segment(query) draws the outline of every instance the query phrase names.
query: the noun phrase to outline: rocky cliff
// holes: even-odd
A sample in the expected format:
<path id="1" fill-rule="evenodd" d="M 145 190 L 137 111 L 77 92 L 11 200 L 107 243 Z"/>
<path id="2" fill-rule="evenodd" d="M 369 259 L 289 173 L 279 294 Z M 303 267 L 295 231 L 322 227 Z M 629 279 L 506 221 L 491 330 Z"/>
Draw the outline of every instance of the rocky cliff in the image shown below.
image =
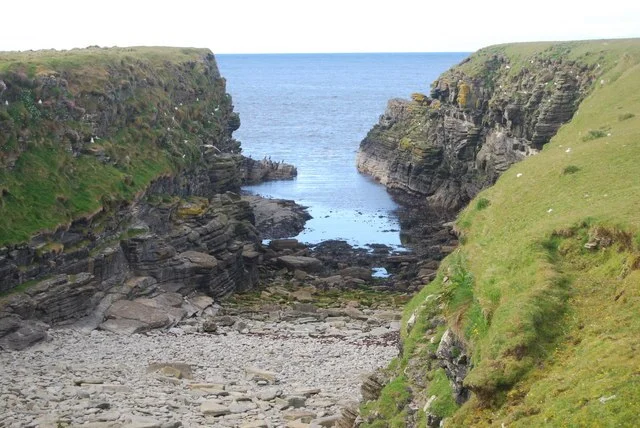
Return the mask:
<path id="1" fill-rule="evenodd" d="M 251 206 L 236 195 L 245 176 L 240 146 L 231 133 L 240 125 L 212 53 L 208 50 L 169 48 L 133 48 L 111 49 L 90 48 L 85 50 L 0 53 L 0 293 L 13 293 L 0 300 L 0 346 L 19 348 L 43 337 L 38 322 L 63 323 L 85 318 L 97 325 L 112 302 L 122 298 L 151 297 L 170 292 L 185 297 L 199 292 L 218 297 L 253 286 L 257 279 L 257 264 L 261 256 L 252 243 L 258 242 Z M 145 329 L 145 322 L 122 321 L 131 332 Z"/>
<path id="2" fill-rule="evenodd" d="M 459 214 L 454 224 L 460 241 L 405 309 L 401 330 L 402 353 L 379 378 L 387 384 L 361 406 L 362 427 L 397 426 L 419 427 L 518 426 L 632 426 L 637 418 L 640 399 L 636 351 L 640 345 L 640 323 L 635 315 L 640 308 L 640 222 L 637 214 L 640 186 L 636 172 L 640 157 L 640 98 L 640 39 L 516 44 L 485 48 L 441 76 L 433 86 L 430 97 L 415 93 L 411 101 L 391 101 L 389 110 L 363 143 L 359 158 L 360 168 L 373 173 L 391 188 L 424 200 L 450 215 L 486 186 Z M 432 211 L 422 210 L 423 221 L 432 222 Z"/>
<path id="3" fill-rule="evenodd" d="M 569 45 L 550 45 L 513 55 L 504 45 L 482 49 L 442 75 L 433 83 L 429 96 L 415 92 L 410 100 L 393 99 L 389 102 L 387 110 L 362 142 L 357 158 L 358 170 L 373 176 L 392 191 L 428 203 L 432 210 L 452 214 L 461 208 L 482 189 L 492 184 L 510 165 L 538 152 L 565 122 L 571 119 L 581 101 L 586 95 L 599 71 L 593 57 L 568 58 L 563 55 Z"/>

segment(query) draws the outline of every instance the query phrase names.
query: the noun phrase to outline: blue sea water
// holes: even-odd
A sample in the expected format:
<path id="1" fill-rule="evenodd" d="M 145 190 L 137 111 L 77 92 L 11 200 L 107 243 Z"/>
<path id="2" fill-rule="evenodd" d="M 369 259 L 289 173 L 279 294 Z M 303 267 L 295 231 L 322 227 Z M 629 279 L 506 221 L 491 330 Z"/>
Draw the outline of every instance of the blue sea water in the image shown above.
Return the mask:
<path id="1" fill-rule="evenodd" d="M 296 164 L 299 176 L 294 180 L 270 182 L 244 188 L 249 192 L 269 197 L 292 199 L 308 208 L 313 219 L 307 222 L 307 228 L 296 238 L 311 244 L 330 239 L 343 239 L 356 246 L 376 243 L 400 247 L 399 223 L 393 211 L 397 208 L 383 186 L 356 171 L 355 160 L 359 144 L 384 111 L 390 98 L 409 98 L 412 92 L 429 93 L 431 83 L 444 71 L 466 57 L 467 53 L 377 53 L 373 54 L 294 54 L 216 55 L 218 64 L 241 119 L 241 128 L 233 134 L 242 144 L 244 154 L 258 160 L 270 156 L 272 160 Z"/>

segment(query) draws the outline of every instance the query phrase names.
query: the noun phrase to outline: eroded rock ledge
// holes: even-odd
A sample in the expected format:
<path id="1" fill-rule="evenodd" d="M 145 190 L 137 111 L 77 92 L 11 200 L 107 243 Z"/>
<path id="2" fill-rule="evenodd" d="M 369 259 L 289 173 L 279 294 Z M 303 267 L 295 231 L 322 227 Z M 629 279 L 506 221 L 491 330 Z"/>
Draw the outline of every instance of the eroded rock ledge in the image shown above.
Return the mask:
<path id="1" fill-rule="evenodd" d="M 594 80 L 597 70 L 595 66 L 539 54 L 518 62 L 503 54 L 482 50 L 445 73 L 432 86 L 430 96 L 417 93 L 409 100 L 394 99 L 389 101 L 387 110 L 362 142 L 357 158 L 358 169 L 376 178 L 390 190 L 413 200 L 425 200 L 432 211 L 447 213 L 449 217 L 460 209 L 482 189 L 494 183 L 509 166 L 540 150 L 565 122 L 569 121 Z"/>

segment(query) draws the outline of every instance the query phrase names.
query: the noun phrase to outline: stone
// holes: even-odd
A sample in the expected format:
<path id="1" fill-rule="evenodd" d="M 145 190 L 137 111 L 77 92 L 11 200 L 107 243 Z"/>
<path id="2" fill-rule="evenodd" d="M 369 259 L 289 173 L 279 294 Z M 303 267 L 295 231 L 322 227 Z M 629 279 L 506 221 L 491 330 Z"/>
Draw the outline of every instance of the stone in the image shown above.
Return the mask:
<path id="1" fill-rule="evenodd" d="M 215 321 L 218 326 L 223 327 L 229 327 L 234 325 L 236 321 L 236 318 L 228 315 L 223 315 L 215 318 Z"/>
<path id="2" fill-rule="evenodd" d="M 312 257 L 298 256 L 282 256 L 277 258 L 277 262 L 282 266 L 292 271 L 301 270 L 307 272 L 319 272 L 322 268 L 322 262 L 318 259 Z"/>
<path id="3" fill-rule="evenodd" d="M 318 388 L 306 388 L 302 389 L 299 389 L 294 392 L 293 395 L 302 396 L 307 397 L 307 398 L 320 393 L 322 389 Z"/>
<path id="4" fill-rule="evenodd" d="M 306 399 L 306 397 L 302 396 L 287 396 L 286 398 L 288 406 L 288 407 L 295 408 L 300 408 L 305 407 Z"/>
<path id="5" fill-rule="evenodd" d="M 264 420 L 255 420 L 253 421 L 247 422 L 240 425 L 240 428 L 268 428 L 269 424 Z"/>
<path id="6" fill-rule="evenodd" d="M 123 427 L 130 428 L 161 428 L 162 423 L 155 419 L 150 417 L 138 416 L 132 416 L 130 422 L 123 425 Z"/>
<path id="7" fill-rule="evenodd" d="M 380 372 L 377 371 L 368 375 L 367 375 L 361 385 L 361 393 L 364 401 L 373 401 L 378 399 L 382 390 L 386 383 Z"/>
<path id="8" fill-rule="evenodd" d="M 312 295 L 309 291 L 305 290 L 298 290 L 296 291 L 291 293 L 291 297 L 295 299 L 300 302 L 311 302 L 314 300 Z"/>
<path id="9" fill-rule="evenodd" d="M 307 410 L 295 409 L 297 410 L 289 410 L 282 413 L 283 420 L 294 421 L 300 421 L 304 423 L 309 423 L 318 416 L 317 414 L 311 411 Z"/>
<path id="10" fill-rule="evenodd" d="M 120 300 L 111 305 L 106 314 L 106 318 L 130 320 L 136 323 L 140 326 L 133 332 L 141 332 L 156 328 L 165 327 L 171 324 L 171 319 L 167 314 L 165 310 L 146 305 L 138 302 L 125 300 Z M 126 328 L 120 331 L 113 329 L 114 325 L 112 322 L 110 331 L 117 333 L 128 333 L 129 329 Z"/>
<path id="11" fill-rule="evenodd" d="M 266 381 L 270 383 L 276 383 L 276 373 L 249 366 L 245 367 L 245 368 L 245 373 L 247 377 L 253 380 L 262 380 Z"/>
<path id="12" fill-rule="evenodd" d="M 288 249 L 295 250 L 300 246 L 300 242 L 295 239 L 272 239 L 267 246 L 275 251 L 282 251 Z"/>
<path id="13" fill-rule="evenodd" d="M 200 408 L 201 413 L 207 416 L 214 416 L 214 417 L 226 415 L 231 413 L 230 407 L 225 406 L 214 400 L 209 400 L 201 403 Z"/>
<path id="14" fill-rule="evenodd" d="M 250 401 L 243 401 L 239 402 L 238 401 L 234 402 L 229 405 L 229 409 L 231 413 L 245 413 L 258 407 L 257 404 L 254 403 Z"/>
<path id="15" fill-rule="evenodd" d="M 370 281 L 372 278 L 372 272 L 370 268 L 357 267 L 348 267 L 343 269 L 338 272 L 340 276 L 360 279 L 366 281 Z"/>
<path id="16" fill-rule="evenodd" d="M 368 316 L 358 309 L 350 306 L 349 306 L 344 309 L 344 314 L 350 317 L 351 318 L 358 320 L 367 320 Z"/>
<path id="17" fill-rule="evenodd" d="M 211 317 L 204 320 L 202 326 L 202 331 L 208 333 L 216 333 L 218 329 L 218 327 L 214 318 Z"/>
<path id="18" fill-rule="evenodd" d="M 172 377 L 179 379 L 193 379 L 193 371 L 191 365 L 185 363 L 167 362 L 154 362 L 149 364 L 147 372 L 158 372 L 165 376 Z"/>
<path id="19" fill-rule="evenodd" d="M 0 318 L 0 349 L 15 350 L 19 351 L 27 348 L 41 341 L 46 340 L 48 336 L 47 331 L 49 327 L 47 324 L 34 320 L 23 320 L 15 315 Z"/>
<path id="20" fill-rule="evenodd" d="M 327 416 L 315 419 L 314 418 L 311 422 L 312 427 L 314 425 L 324 427 L 334 427 L 341 418 L 342 417 L 339 415 L 329 415 L 331 416 Z"/>
<path id="21" fill-rule="evenodd" d="M 264 401 L 271 401 L 278 397 L 282 394 L 281 390 L 275 389 L 271 389 L 263 391 L 262 391 L 257 394 L 257 398 Z"/>
<path id="22" fill-rule="evenodd" d="M 453 389 L 453 393 L 457 403 L 461 405 L 469 398 L 470 392 L 463 383 L 470 366 L 470 360 L 467 356 L 464 342 L 457 338 L 451 329 L 447 329 L 443 335 L 436 351 L 436 356 L 451 382 Z"/>
<path id="23" fill-rule="evenodd" d="M 286 427 L 289 428 L 309 428 L 310 426 L 309 424 L 298 421 L 287 421 L 286 423 Z"/>
<path id="24" fill-rule="evenodd" d="M 295 280 L 301 281 L 306 280 L 309 275 L 303 270 L 297 269 L 296 271 L 295 269 L 293 276 Z"/>

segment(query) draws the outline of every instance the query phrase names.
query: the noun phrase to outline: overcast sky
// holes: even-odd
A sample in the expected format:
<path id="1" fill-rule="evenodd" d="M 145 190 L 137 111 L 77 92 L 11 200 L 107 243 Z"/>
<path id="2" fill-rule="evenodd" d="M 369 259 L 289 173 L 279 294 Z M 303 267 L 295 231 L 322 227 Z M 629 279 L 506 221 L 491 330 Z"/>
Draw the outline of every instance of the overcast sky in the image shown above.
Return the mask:
<path id="1" fill-rule="evenodd" d="M 297 0 L 185 0 L 127 1 L 20 0 L 3 2 L 0 6 L 0 51 L 55 48 L 64 49 L 93 45 L 112 46 L 156 45 L 206 47 L 218 53 L 361 52 L 403 52 L 470 51 L 492 44 L 525 41 L 640 37 L 640 2 L 636 0 L 569 1 L 557 0 L 474 0 L 440 1 L 418 0 Z"/>

